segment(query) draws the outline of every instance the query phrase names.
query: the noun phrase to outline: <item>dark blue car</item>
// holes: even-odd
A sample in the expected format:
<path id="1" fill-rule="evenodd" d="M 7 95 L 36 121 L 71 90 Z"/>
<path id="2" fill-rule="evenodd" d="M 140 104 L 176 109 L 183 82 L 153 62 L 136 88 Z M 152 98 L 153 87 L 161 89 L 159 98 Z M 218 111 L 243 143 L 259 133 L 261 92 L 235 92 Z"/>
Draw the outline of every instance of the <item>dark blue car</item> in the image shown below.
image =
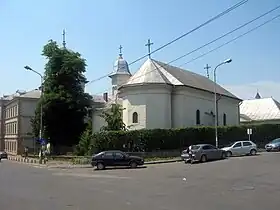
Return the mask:
<path id="1" fill-rule="evenodd" d="M 265 145 L 265 148 L 267 152 L 274 151 L 280 151 L 280 138 L 276 138 L 278 139 L 275 139 L 269 143 Z"/>

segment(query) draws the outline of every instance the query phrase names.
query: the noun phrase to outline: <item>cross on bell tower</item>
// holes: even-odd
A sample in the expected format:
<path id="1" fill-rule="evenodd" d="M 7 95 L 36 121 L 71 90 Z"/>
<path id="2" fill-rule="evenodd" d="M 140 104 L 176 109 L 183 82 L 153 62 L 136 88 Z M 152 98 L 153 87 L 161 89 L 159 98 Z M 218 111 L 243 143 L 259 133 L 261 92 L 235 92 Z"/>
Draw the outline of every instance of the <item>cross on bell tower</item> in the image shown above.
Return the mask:
<path id="1" fill-rule="evenodd" d="M 121 44 L 119 47 L 119 56 L 122 57 L 122 48 L 123 48 Z"/>
<path id="2" fill-rule="evenodd" d="M 148 47 L 148 55 L 150 59 L 151 57 L 151 45 L 153 45 L 153 42 L 152 44 L 149 38 L 148 41 L 146 45 L 144 45 Z"/>

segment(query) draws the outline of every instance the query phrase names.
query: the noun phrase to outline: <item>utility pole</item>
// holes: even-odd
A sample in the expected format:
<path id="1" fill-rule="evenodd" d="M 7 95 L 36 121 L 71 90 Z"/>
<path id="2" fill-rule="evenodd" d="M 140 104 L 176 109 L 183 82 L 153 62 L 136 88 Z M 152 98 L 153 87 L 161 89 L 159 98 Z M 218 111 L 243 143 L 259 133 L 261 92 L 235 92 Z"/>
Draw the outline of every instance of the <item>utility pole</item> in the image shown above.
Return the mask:
<path id="1" fill-rule="evenodd" d="M 217 129 L 218 125 L 218 118 L 217 113 L 218 115 L 217 104 L 217 92 L 216 87 L 217 83 L 216 78 L 216 72 L 217 68 L 225 64 L 231 63 L 232 61 L 232 59 L 229 59 L 225 60 L 225 61 L 221 63 L 216 66 L 213 72 L 214 84 L 214 109 L 215 125 L 215 141 L 217 149 L 218 147 L 218 127 Z"/>

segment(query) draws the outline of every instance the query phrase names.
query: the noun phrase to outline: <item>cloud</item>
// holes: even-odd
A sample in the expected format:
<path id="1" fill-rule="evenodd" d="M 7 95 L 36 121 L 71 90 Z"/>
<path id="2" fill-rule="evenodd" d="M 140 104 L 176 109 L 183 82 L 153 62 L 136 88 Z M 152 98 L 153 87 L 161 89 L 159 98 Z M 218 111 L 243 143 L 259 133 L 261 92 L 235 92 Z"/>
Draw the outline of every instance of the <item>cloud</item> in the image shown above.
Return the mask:
<path id="1" fill-rule="evenodd" d="M 223 85 L 225 88 L 234 94 L 238 97 L 242 99 L 253 99 L 258 91 L 262 98 L 271 97 L 272 97 L 278 101 L 280 101 L 280 83 L 275 82 L 271 81 L 260 81 L 258 82 L 246 84 L 234 85 Z"/>

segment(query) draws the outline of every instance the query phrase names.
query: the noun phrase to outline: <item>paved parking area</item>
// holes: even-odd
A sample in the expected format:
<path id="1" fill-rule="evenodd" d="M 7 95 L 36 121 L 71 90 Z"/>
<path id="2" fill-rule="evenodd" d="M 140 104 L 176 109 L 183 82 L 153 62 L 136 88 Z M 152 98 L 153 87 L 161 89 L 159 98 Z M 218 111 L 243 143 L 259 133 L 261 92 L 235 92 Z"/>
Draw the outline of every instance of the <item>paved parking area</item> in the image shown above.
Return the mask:
<path id="1" fill-rule="evenodd" d="M 42 190 L 41 194 L 45 194 L 46 200 L 51 196 L 46 193 L 52 193 L 52 209 L 58 209 L 57 205 L 61 209 L 111 209 L 111 208 L 124 210 L 129 209 L 177 210 L 181 209 L 202 210 L 206 209 L 210 210 L 225 209 L 229 210 L 238 209 L 256 210 L 271 209 L 275 209 L 279 207 L 280 187 L 280 169 L 279 165 L 280 161 L 280 153 L 264 153 L 257 156 L 232 158 L 225 160 L 200 164 L 191 165 L 182 163 L 175 163 L 156 165 L 151 165 L 146 168 L 140 169 L 113 169 L 102 171 L 95 171 L 91 168 L 73 169 L 34 169 L 29 168 L 29 172 L 33 170 L 42 175 L 31 179 L 26 178 L 28 171 L 24 172 L 20 179 L 27 180 L 32 188 L 27 190 L 33 190 L 38 191 L 44 180 L 43 186 L 48 190 Z M 61 201 L 72 204 L 64 208 L 61 206 Z M 5 179 L 12 181 L 16 178 L 11 176 Z M 0 175 L 0 183 L 3 183 L 2 177 Z M 41 208 L 44 201 L 41 197 Z M 42 181 L 37 177 L 45 177 Z M 3 194 L 0 187 L 0 195 Z M 32 200 L 32 192 L 29 199 Z"/>

